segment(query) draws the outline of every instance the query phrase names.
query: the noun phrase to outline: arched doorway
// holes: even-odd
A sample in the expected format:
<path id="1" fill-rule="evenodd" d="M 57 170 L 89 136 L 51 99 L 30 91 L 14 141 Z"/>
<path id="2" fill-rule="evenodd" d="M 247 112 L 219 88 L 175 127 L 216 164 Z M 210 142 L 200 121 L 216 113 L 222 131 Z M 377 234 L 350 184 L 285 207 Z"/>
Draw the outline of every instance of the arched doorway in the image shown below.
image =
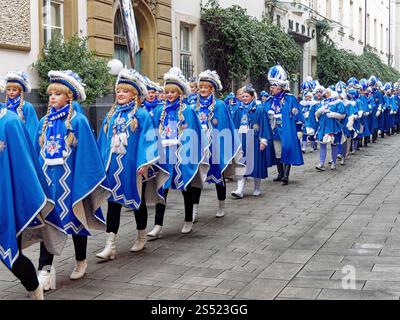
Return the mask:
<path id="1" fill-rule="evenodd" d="M 144 2 L 139 0 L 134 3 L 134 10 L 140 45 L 141 51 L 135 56 L 135 67 L 138 71 L 147 76 L 151 79 L 156 80 L 157 78 L 157 31 L 154 17 L 149 7 Z M 123 29 L 121 12 L 119 6 L 119 1 L 115 0 L 113 8 L 114 8 L 114 58 L 120 59 L 124 65 L 130 66 L 126 42 L 126 37 Z"/>

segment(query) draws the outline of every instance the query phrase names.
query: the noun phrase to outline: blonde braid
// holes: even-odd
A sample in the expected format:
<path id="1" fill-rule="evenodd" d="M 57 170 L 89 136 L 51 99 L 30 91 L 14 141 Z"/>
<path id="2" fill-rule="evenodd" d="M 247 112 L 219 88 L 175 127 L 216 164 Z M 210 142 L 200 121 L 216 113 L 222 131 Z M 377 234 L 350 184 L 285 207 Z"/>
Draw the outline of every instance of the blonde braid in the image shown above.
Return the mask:
<path id="1" fill-rule="evenodd" d="M 178 115 L 179 122 L 179 126 L 178 130 L 179 136 L 181 135 L 184 129 L 183 127 L 183 123 L 185 119 L 183 115 L 183 98 L 181 94 L 180 99 L 180 105 Z"/>
<path id="2" fill-rule="evenodd" d="M 76 137 L 72 130 L 71 129 L 71 119 L 74 112 L 72 105 L 72 98 L 69 103 L 70 105 L 68 116 L 65 123 L 66 127 L 68 131 L 67 144 L 69 148 L 71 145 L 75 147 L 76 146 L 78 142 Z"/>
<path id="3" fill-rule="evenodd" d="M 215 96 L 213 94 L 213 100 L 209 110 L 208 118 L 209 126 L 210 124 L 210 123 L 213 117 L 214 117 L 214 113 L 216 102 Z"/>
<path id="4" fill-rule="evenodd" d="M 200 110 L 200 94 L 198 94 L 196 101 L 196 112 L 198 113 Z"/>
<path id="5" fill-rule="evenodd" d="M 138 126 L 138 121 L 135 115 L 138 109 L 139 103 L 139 97 L 137 96 L 135 96 L 135 105 L 133 109 L 130 114 L 131 114 L 131 119 L 132 119 L 130 127 L 132 132 L 134 133 L 137 130 Z"/>
<path id="6" fill-rule="evenodd" d="M 20 97 L 20 103 L 17 109 L 17 113 L 21 120 L 25 123 L 25 118 L 23 112 L 24 98 L 24 94 L 25 93 L 21 92 Z"/>
<path id="7" fill-rule="evenodd" d="M 44 146 L 46 133 L 48 122 L 48 116 L 49 116 L 51 112 L 51 107 L 49 102 L 46 115 L 44 121 L 43 121 L 41 137 L 40 135 L 39 139 L 39 143 L 42 148 Z"/>
<path id="8" fill-rule="evenodd" d="M 161 115 L 159 127 L 159 132 L 161 136 L 164 130 L 164 122 L 166 115 L 166 100 L 165 98 L 164 103 L 163 110 Z"/>
<path id="9" fill-rule="evenodd" d="M 110 118 L 114 115 L 116 106 L 117 105 L 117 101 L 115 101 L 115 102 L 112 106 L 107 116 L 107 120 L 105 126 L 104 124 L 104 128 L 103 128 L 105 133 L 107 134 L 108 129 L 110 120 L 112 119 Z"/>

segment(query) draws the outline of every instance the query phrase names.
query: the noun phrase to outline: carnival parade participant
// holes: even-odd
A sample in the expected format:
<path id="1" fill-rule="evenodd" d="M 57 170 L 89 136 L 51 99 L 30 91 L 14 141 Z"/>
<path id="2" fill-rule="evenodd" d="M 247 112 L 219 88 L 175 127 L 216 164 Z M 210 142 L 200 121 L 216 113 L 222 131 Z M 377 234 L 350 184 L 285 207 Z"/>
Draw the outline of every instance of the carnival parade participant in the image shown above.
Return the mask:
<path id="1" fill-rule="evenodd" d="M 143 250 L 147 242 L 146 233 L 148 214 L 146 203 L 157 203 L 164 202 L 163 195 L 158 191 L 168 178 L 168 174 L 157 166 L 159 155 L 157 145 L 157 141 L 152 118 L 146 110 L 140 107 L 142 105 L 141 101 L 147 96 L 147 80 L 135 70 L 126 68 L 120 71 L 115 85 L 116 101 L 106 116 L 99 134 L 98 143 L 104 166 L 109 180 L 104 181 L 103 185 L 111 190 L 111 195 L 108 200 L 106 243 L 104 250 L 96 255 L 97 258 L 105 260 L 114 260 L 116 253 L 115 239 L 119 230 L 122 207 L 133 209 L 137 228 L 137 238 L 130 251 L 137 252 Z"/>
<path id="2" fill-rule="evenodd" d="M 198 75 L 198 82 L 199 94 L 195 103 L 192 107 L 196 112 L 199 118 L 202 127 L 208 139 L 209 147 L 209 160 L 210 168 L 206 178 L 206 182 L 215 184 L 217 195 L 219 202 L 216 217 L 221 219 L 225 214 L 226 186 L 225 179 L 244 174 L 244 170 L 238 173 L 240 167 L 245 168 L 239 162 L 242 157 L 241 148 L 241 142 L 235 128 L 228 110 L 223 102 L 214 96 L 223 89 L 219 76 L 215 71 L 207 70 Z M 201 189 L 194 188 L 193 222 L 196 222 L 198 215 L 198 210 L 201 194 Z"/>
<path id="3" fill-rule="evenodd" d="M 229 93 L 227 97 L 226 97 L 224 101 L 226 106 L 227 107 L 229 112 L 231 116 L 232 117 L 238 107 L 239 103 L 239 102 L 235 96 L 233 92 L 232 92 L 230 93 Z"/>
<path id="4" fill-rule="evenodd" d="M 157 95 L 160 91 L 161 89 L 157 84 L 146 78 L 147 84 L 147 94 L 144 100 L 142 105 L 149 114 L 151 116 L 152 120 L 154 119 L 154 115 L 157 111 L 159 109 L 163 107 L 164 103 L 158 99 Z M 153 120 L 153 126 L 155 129 L 156 125 Z"/>
<path id="5" fill-rule="evenodd" d="M 46 116 L 41 119 L 35 140 L 35 148 L 42 168 L 50 189 L 51 199 L 55 203 L 55 207 L 45 219 L 46 227 L 31 235 L 32 242 L 40 238 L 39 279 L 43 286 L 45 291 L 50 289 L 53 285 L 49 270 L 43 269 L 52 266 L 54 255 L 60 255 L 68 235 L 72 235 L 75 251 L 76 265 L 70 277 L 71 280 L 81 279 L 85 274 L 87 267 L 86 258 L 87 238 L 90 234 L 90 230 L 104 230 L 104 219 L 100 208 L 109 195 L 109 191 L 100 185 L 107 179 L 97 146 L 87 118 L 74 110 L 72 106 L 73 100 L 85 101 L 86 96 L 82 81 L 76 73 L 68 71 L 49 71 L 50 84 L 47 91 L 49 95 L 49 106 Z"/>
<path id="6" fill-rule="evenodd" d="M 194 188 L 202 188 L 209 169 L 208 158 L 208 150 L 209 146 L 207 138 L 203 132 L 201 124 L 193 108 L 183 103 L 184 97 L 190 94 L 190 89 L 186 80 L 179 68 L 172 68 L 164 75 L 166 102 L 163 109 L 155 114 L 155 123 L 158 123 L 159 136 L 162 146 L 162 154 L 160 162 L 162 166 L 169 174 L 169 180 L 162 186 L 165 199 L 167 198 L 169 189 L 181 190 L 183 196 L 185 212 L 185 221 L 180 233 L 187 234 L 192 232 L 193 224 L 193 210 Z M 156 211 L 155 226 L 149 235 L 154 238 L 158 238 L 161 236 L 166 206 L 161 207 Z M 188 154 L 188 150 L 192 151 Z"/>
<path id="7" fill-rule="evenodd" d="M 24 99 L 24 93 L 31 93 L 31 87 L 26 73 L 21 71 L 16 71 L 14 72 L 8 72 L 5 78 L 6 86 L 6 98 L 5 107 L 9 110 L 17 114 L 24 123 L 25 124 L 31 138 L 32 143 L 36 135 L 36 130 L 39 122 L 33 105 Z"/>
<path id="8" fill-rule="evenodd" d="M 199 91 L 197 78 L 195 77 L 193 77 L 189 79 L 190 94 L 185 98 L 184 98 L 183 102 L 188 105 L 192 105 L 195 104 L 199 94 L 198 91 Z"/>
<path id="9" fill-rule="evenodd" d="M 320 143 L 320 164 L 315 168 L 319 171 L 325 171 L 326 169 L 325 164 L 327 152 L 327 145 L 331 144 L 332 160 L 331 170 L 336 170 L 336 164 L 338 152 L 338 146 L 342 141 L 342 126 L 339 120 L 343 120 L 346 117 L 343 103 L 338 98 L 337 92 L 333 91 L 329 88 L 325 90 L 325 100 L 323 100 L 321 107 L 316 111 L 315 115 L 319 122 L 319 125 L 317 133 L 317 139 Z"/>
<path id="10" fill-rule="evenodd" d="M 379 132 L 380 131 L 381 138 L 384 138 L 385 130 L 385 117 L 382 117 L 384 104 L 384 99 L 379 87 L 379 83 L 378 79 L 374 76 L 371 76 L 368 81 L 368 83 L 372 91 L 372 100 L 375 106 L 374 107 L 374 116 L 376 117 L 377 123 L 377 127 L 373 134 L 373 143 L 376 142 Z"/>
<path id="11" fill-rule="evenodd" d="M 362 139 L 363 137 L 363 146 L 367 148 L 372 132 L 371 133 L 370 121 L 371 111 L 369 105 L 369 99 L 367 90 L 368 88 L 368 81 L 365 79 L 361 79 L 359 83 L 359 90 L 360 95 L 359 99 L 361 104 L 361 107 L 363 112 L 363 116 L 361 120 L 361 124 L 363 128 Z"/>
<path id="12" fill-rule="evenodd" d="M 241 136 L 243 153 L 243 163 L 246 167 L 244 176 L 238 179 L 237 189 L 231 193 L 236 198 L 240 199 L 244 197 L 243 192 L 247 178 L 250 177 L 254 179 L 254 189 L 253 196 L 261 196 L 261 180 L 268 178 L 268 168 L 276 164 L 272 140 L 272 132 L 264 106 L 256 103 L 255 91 L 250 84 L 244 89 L 243 98 L 243 103 L 236 111 L 233 116 L 233 121 L 236 128 Z"/>
<path id="13" fill-rule="evenodd" d="M 268 77 L 272 94 L 268 101 L 267 110 L 272 125 L 274 145 L 277 160 L 278 176 L 274 182 L 282 181 L 285 186 L 289 183 L 289 177 L 291 166 L 302 166 L 304 163 L 300 142 L 297 137 L 296 123 L 300 112 L 300 107 L 295 97 L 289 93 L 289 83 L 287 79 L 287 75 L 284 69 L 280 65 L 272 67 L 269 71 Z"/>
<path id="14" fill-rule="evenodd" d="M 317 122 L 315 116 L 315 111 L 316 111 L 315 107 L 319 102 L 315 100 L 312 92 L 308 92 L 300 103 L 305 121 L 303 128 L 302 147 L 302 152 L 306 154 L 308 140 L 310 140 L 312 146 L 312 150 L 314 150 L 312 143 L 315 142 L 314 136 L 316 132 L 315 129 L 317 126 Z"/>
<path id="15" fill-rule="evenodd" d="M 36 157 L 28 131 L 18 117 L 12 112 L 5 109 L 0 109 L 0 163 L 2 168 L 0 173 L 2 197 L 0 199 L 0 206 L 2 210 L 0 226 L 0 258 L 5 265 L 21 282 L 34 300 L 43 300 L 43 288 L 38 280 L 35 268 L 31 261 L 22 253 L 22 249 L 26 248 L 29 244 L 24 243 L 23 238 L 24 233 L 31 228 L 43 227 L 44 220 L 53 207 L 45 179 Z"/>

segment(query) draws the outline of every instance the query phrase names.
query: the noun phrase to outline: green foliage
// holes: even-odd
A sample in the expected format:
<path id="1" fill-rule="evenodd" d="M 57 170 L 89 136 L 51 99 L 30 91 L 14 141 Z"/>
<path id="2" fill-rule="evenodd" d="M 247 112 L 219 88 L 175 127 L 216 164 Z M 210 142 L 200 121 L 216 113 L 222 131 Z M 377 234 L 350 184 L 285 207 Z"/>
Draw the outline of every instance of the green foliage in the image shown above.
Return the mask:
<path id="1" fill-rule="evenodd" d="M 40 59 L 32 65 L 37 71 L 40 77 L 39 88 L 39 95 L 43 101 L 47 101 L 47 88 L 49 84 L 48 79 L 48 72 L 52 70 L 72 70 L 78 74 L 86 85 L 85 90 L 87 97 L 85 104 L 89 105 L 98 97 L 100 97 L 110 92 L 110 86 L 113 81 L 113 77 L 109 74 L 106 60 L 102 58 L 97 57 L 95 52 L 87 49 L 87 39 L 75 35 L 64 42 L 62 36 L 57 35 L 43 48 Z"/>
<path id="2" fill-rule="evenodd" d="M 233 80 L 243 81 L 250 76 L 255 85 L 259 84 L 258 88 L 266 82 L 266 74 L 272 65 L 281 64 L 287 70 L 289 77 L 294 78 L 298 72 L 298 68 L 301 57 L 301 50 L 292 37 L 287 34 L 274 25 L 266 18 L 262 22 L 248 15 L 246 9 L 239 6 L 232 6 L 228 8 L 223 8 L 219 5 L 217 0 L 209 0 L 206 5 L 202 5 L 201 15 L 202 23 L 205 33 L 205 40 L 203 49 L 208 68 L 216 70 L 219 74 L 225 89 L 231 88 L 231 84 Z"/>
<path id="3" fill-rule="evenodd" d="M 357 55 L 349 51 L 342 49 L 338 49 L 335 43 L 329 38 L 328 33 L 332 28 L 327 27 L 327 23 L 318 23 L 318 55 L 317 60 L 318 78 L 320 82 L 326 85 L 330 84 L 334 84 L 341 80 L 346 81 L 353 76 L 359 79 L 368 78 L 372 75 L 378 76 L 381 80 L 386 82 L 390 81 L 394 82 L 400 77 L 400 73 L 390 66 L 382 62 L 380 58 L 374 53 L 370 51 L 366 51 L 361 55 Z"/>

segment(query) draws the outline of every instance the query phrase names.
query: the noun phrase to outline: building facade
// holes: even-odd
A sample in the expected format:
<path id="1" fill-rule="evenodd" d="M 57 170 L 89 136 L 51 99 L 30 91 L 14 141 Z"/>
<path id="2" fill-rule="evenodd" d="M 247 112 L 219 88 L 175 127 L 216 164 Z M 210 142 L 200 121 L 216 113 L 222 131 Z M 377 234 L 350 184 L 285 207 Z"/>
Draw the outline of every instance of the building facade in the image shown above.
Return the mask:
<path id="1" fill-rule="evenodd" d="M 397 37 L 399 37 L 400 35 L 400 0 L 396 0 L 395 23 L 394 23 Z M 400 40 L 396 40 L 398 41 L 395 41 L 395 68 L 398 70 L 400 70 Z"/>
<path id="2" fill-rule="evenodd" d="M 63 34 L 66 39 L 74 34 L 88 38 L 88 46 L 106 59 L 117 58 L 129 65 L 126 43 L 118 0 L 39 0 L 35 1 L 21 0 L 10 1 L 0 0 L 0 60 L 8 62 L 0 64 L 0 75 L 4 75 L 7 71 L 20 69 L 28 72 L 34 88 L 38 86 L 37 76 L 31 66 L 38 58 L 45 43 L 57 32 Z M 286 32 L 292 35 L 303 51 L 303 58 L 299 66 L 299 83 L 308 75 L 315 75 L 317 71 L 317 47 L 316 30 L 318 21 L 325 19 L 329 20 L 333 28 L 330 36 L 340 47 L 360 54 L 367 48 L 379 55 L 384 62 L 389 63 L 400 70 L 400 41 L 396 41 L 396 35 L 400 35 L 400 0 L 294 0 L 287 1 L 253 0 L 245 3 L 248 13 L 260 20 L 265 16 L 269 17 Z M 135 67 L 150 78 L 161 82 L 163 75 L 172 65 L 180 67 L 188 78 L 199 73 L 205 66 L 202 50 L 203 35 L 200 22 L 200 0 L 132 0 L 134 8 L 140 44 L 140 51 L 135 58 Z M 218 0 L 222 7 L 244 4 L 242 0 Z"/>
<path id="3" fill-rule="evenodd" d="M 66 39 L 75 34 L 88 38 L 88 44 L 89 48 L 96 51 L 98 55 L 107 59 L 114 57 L 120 58 L 125 64 L 129 64 L 127 56 L 126 39 L 123 30 L 118 0 L 40 0 L 36 1 L 22 0 L 9 1 L 5 0 L 0 0 L 0 60 L 8 63 L 0 63 L 0 75 L 4 75 L 9 70 L 22 70 L 27 71 L 35 89 L 38 82 L 37 75 L 31 67 L 32 63 L 36 62 L 45 43 L 47 43 L 55 33 L 61 33 Z M 172 65 L 172 29 L 171 0 L 133 0 L 136 21 L 139 33 L 140 51 L 136 57 L 136 68 L 154 80 L 162 80 L 163 75 Z"/>

